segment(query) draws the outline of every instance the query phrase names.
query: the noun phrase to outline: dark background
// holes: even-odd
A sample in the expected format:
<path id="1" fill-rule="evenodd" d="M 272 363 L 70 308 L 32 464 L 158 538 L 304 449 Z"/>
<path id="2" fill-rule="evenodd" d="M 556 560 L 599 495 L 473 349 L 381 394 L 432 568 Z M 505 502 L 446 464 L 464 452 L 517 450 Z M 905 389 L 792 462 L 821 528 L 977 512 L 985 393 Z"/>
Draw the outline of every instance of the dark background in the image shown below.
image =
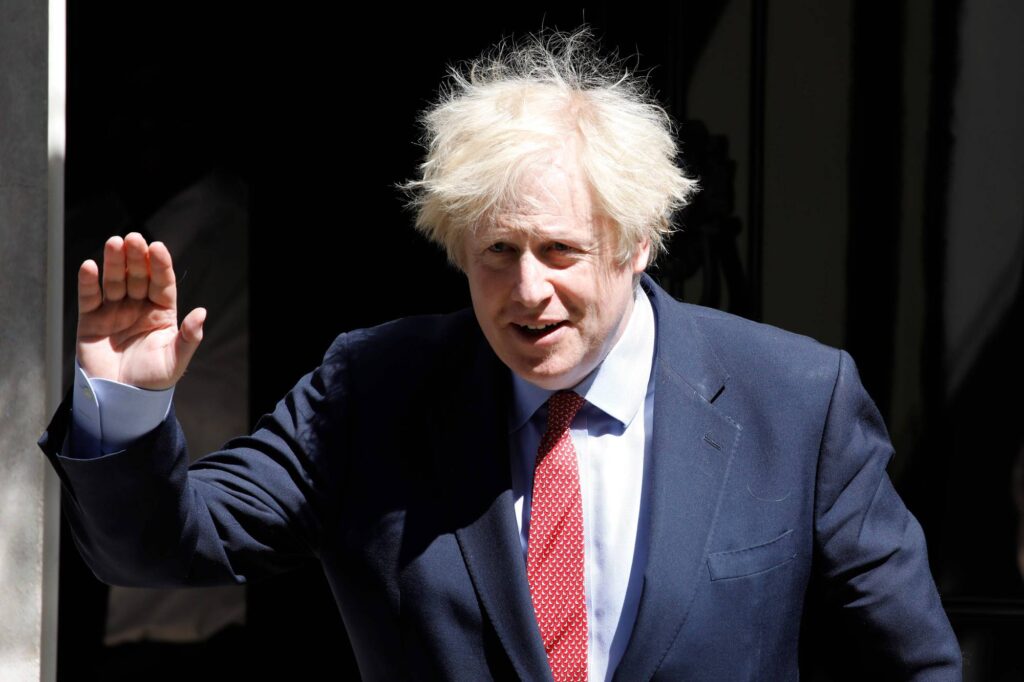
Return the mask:
<path id="1" fill-rule="evenodd" d="M 108 235 L 138 229 L 155 209 L 212 169 L 239 179 L 248 188 L 251 362 L 249 408 L 254 421 L 316 364 L 335 334 L 410 314 L 451 311 L 469 304 L 465 285 L 440 252 L 416 235 L 396 185 L 414 175 L 421 153 L 415 116 L 433 97 L 449 63 L 472 57 L 503 36 L 552 27 L 571 30 L 585 17 L 605 46 L 650 72 L 650 83 L 679 125 L 686 166 L 701 179 L 703 193 L 683 215 L 670 254 L 652 273 L 677 296 L 794 329 L 851 351 L 892 432 L 898 451 L 889 472 L 928 536 L 934 574 L 965 651 L 966 679 L 1020 679 L 1024 665 L 1018 646 L 1024 633 L 1024 586 L 1016 560 L 1017 517 L 1012 469 L 1023 444 L 1019 396 L 1021 332 L 1021 166 L 973 165 L 963 142 L 987 120 L 962 111 L 994 112 L 1019 101 L 1020 50 L 1003 56 L 979 88 L 969 67 L 986 59 L 970 51 L 1023 26 L 1020 10 L 995 3 L 981 19 L 958 2 L 814 2 L 686 2 L 658 12 L 612 8 L 453 10 L 385 8 L 344 13 L 324 9 L 181 4 L 128 9 L 69 1 L 67 206 L 69 283 L 81 258 L 95 255 Z M 247 626 L 230 628 L 206 644 L 101 646 L 106 589 L 92 578 L 65 536 L 62 557 L 58 675 L 65 680 L 238 676 L 356 677 L 341 624 L 318 567 L 250 586 Z M 809 655 L 824 660 L 843 635 L 821 627 L 829 636 L 808 639 Z M 94 206 L 114 198 L 123 209 L 116 225 L 90 218 Z M 1024 131 L 1019 124 L 998 140 L 1024 155 Z M 958 299 L 963 282 L 989 282 L 993 293 Z M 962 250 L 965 241 L 995 248 Z"/>

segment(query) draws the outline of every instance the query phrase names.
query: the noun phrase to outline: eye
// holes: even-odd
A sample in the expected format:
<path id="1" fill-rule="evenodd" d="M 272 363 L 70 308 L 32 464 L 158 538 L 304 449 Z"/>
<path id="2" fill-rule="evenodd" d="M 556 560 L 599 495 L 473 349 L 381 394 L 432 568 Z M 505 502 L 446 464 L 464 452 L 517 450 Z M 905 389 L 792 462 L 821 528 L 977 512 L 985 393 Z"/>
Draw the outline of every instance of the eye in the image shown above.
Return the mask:
<path id="1" fill-rule="evenodd" d="M 558 257 L 573 257 L 580 254 L 582 251 L 578 245 L 573 245 L 562 242 L 550 242 L 546 247 L 548 252 Z"/>
<path id="2" fill-rule="evenodd" d="M 502 242 L 497 242 L 488 247 L 488 251 L 492 253 L 503 253 L 508 252 L 509 248 L 507 244 Z"/>

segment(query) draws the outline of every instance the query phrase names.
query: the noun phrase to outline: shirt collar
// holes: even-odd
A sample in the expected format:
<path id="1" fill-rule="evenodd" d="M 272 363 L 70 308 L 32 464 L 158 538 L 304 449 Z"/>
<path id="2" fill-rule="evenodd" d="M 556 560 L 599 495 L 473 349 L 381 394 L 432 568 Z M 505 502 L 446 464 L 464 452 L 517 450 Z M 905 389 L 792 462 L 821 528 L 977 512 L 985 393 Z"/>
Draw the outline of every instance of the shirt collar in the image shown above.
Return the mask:
<path id="1" fill-rule="evenodd" d="M 655 340 L 655 322 L 651 303 L 641 287 L 636 288 L 632 312 L 622 335 L 602 362 L 585 378 L 572 389 L 585 398 L 587 402 L 626 426 L 640 413 L 647 393 L 653 359 Z M 510 431 L 516 431 L 524 425 L 555 391 L 540 388 L 522 379 L 513 373 L 513 406 L 510 416 Z"/>

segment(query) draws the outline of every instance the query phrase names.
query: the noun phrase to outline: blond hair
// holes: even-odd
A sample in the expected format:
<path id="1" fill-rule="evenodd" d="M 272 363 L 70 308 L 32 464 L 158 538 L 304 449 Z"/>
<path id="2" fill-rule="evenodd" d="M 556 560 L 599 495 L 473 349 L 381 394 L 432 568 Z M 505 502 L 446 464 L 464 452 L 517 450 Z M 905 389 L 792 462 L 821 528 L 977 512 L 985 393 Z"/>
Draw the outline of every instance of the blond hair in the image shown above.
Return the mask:
<path id="1" fill-rule="evenodd" d="M 651 261 L 664 249 L 665 238 L 672 230 L 672 216 L 698 188 L 676 164 L 677 146 L 670 117 L 650 94 L 645 81 L 614 60 L 600 56 L 588 27 L 571 32 L 531 35 L 523 45 L 504 41 L 473 61 L 451 68 L 437 100 L 421 114 L 427 156 L 420 166 L 421 177 L 403 185 L 417 214 L 415 228 L 446 250 L 450 261 L 459 266 L 464 237 L 514 197 L 522 175 L 532 164 L 558 150 L 573 149 L 583 175 L 593 194 L 595 210 L 610 219 L 615 231 L 617 257 L 625 264 L 645 240 L 651 241 Z"/>

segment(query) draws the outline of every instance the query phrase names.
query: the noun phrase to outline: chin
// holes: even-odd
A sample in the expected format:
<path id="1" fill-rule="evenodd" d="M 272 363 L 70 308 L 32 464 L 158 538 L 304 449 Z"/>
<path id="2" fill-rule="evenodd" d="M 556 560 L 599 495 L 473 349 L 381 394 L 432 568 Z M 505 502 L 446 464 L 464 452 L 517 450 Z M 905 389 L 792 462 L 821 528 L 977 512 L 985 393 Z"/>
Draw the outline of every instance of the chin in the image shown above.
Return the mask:
<path id="1" fill-rule="evenodd" d="M 569 381 L 562 377 L 552 377 L 545 375 L 540 376 L 519 374 L 521 378 L 543 389 L 553 391 L 562 390 L 570 388 L 578 382 Z"/>
<path id="2" fill-rule="evenodd" d="M 521 378 L 545 390 L 562 390 L 571 388 L 580 382 L 587 374 L 578 375 L 574 367 L 562 370 L 547 370 L 535 368 L 525 368 L 521 371 L 513 370 Z"/>

